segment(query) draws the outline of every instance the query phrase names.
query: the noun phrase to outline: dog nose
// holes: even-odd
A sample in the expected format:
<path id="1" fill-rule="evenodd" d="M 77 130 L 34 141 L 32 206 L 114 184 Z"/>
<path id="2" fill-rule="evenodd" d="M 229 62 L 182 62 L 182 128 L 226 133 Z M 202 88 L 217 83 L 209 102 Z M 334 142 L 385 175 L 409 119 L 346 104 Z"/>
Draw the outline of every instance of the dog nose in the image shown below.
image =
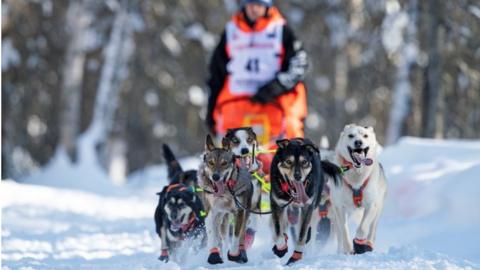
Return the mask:
<path id="1" fill-rule="evenodd" d="M 295 172 L 294 175 L 294 177 L 296 181 L 300 181 L 301 179 L 301 173 L 299 172 Z"/>
<path id="2" fill-rule="evenodd" d="M 241 150 L 241 154 L 244 155 L 249 153 L 249 152 L 248 148 L 242 148 Z"/>
<path id="3" fill-rule="evenodd" d="M 214 173 L 212 176 L 212 178 L 215 182 L 216 181 L 220 180 L 220 175 L 218 173 Z"/>
<path id="4" fill-rule="evenodd" d="M 354 145 L 356 148 L 360 148 L 362 146 L 363 142 L 360 140 L 356 140 L 355 142 L 354 140 Z"/>

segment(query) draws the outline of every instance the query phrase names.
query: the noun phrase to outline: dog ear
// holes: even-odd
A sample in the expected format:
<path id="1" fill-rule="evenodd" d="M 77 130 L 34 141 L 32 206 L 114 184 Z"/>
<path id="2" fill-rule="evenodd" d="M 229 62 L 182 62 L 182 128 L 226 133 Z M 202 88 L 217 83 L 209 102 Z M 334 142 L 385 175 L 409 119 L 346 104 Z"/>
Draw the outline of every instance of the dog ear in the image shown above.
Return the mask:
<path id="1" fill-rule="evenodd" d="M 349 124 L 348 124 L 344 126 L 344 131 L 346 131 L 346 130 L 351 128 L 355 126 L 355 124 L 351 124 L 353 123 Z"/>
<path id="2" fill-rule="evenodd" d="M 209 133 L 206 138 L 206 142 L 205 147 L 206 145 L 206 151 L 210 151 L 209 152 L 214 150 L 215 148 L 215 144 L 213 142 L 212 138 Z"/>
<path id="3" fill-rule="evenodd" d="M 365 129 L 370 130 L 368 131 L 374 132 L 374 128 L 371 126 L 365 126 Z"/>
<path id="4" fill-rule="evenodd" d="M 314 154 L 319 154 L 320 152 L 317 146 L 313 143 L 309 141 L 305 146 L 307 150 Z"/>
<path id="5" fill-rule="evenodd" d="M 231 149 L 230 140 L 230 139 L 225 136 L 225 137 L 222 138 L 222 148 L 229 151 Z"/>
<path id="6" fill-rule="evenodd" d="M 286 148 L 289 144 L 290 142 L 291 141 L 287 139 L 283 139 L 281 140 L 277 140 L 276 143 L 278 147 L 282 149 L 282 148 Z"/>
<path id="7" fill-rule="evenodd" d="M 247 130 L 247 131 L 250 135 L 254 137 L 255 141 L 257 139 L 256 134 L 253 130 L 253 128 L 252 127 L 248 127 Z"/>

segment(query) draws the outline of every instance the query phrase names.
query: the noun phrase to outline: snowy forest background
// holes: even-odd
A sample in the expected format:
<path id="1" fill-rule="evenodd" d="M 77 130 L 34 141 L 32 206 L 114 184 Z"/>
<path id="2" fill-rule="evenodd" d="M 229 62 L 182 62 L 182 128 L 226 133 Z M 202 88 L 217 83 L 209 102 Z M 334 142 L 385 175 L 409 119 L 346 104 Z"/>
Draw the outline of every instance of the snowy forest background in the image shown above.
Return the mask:
<path id="1" fill-rule="evenodd" d="M 160 148 L 161 142 L 168 142 L 180 156 L 201 152 L 206 131 L 204 123 L 207 95 L 205 84 L 208 61 L 226 21 L 238 7 L 236 0 L 174 0 L 152 1 L 120 0 L 3 0 L 2 5 L 2 178 L 20 179 L 47 164 L 57 152 L 65 150 L 72 162 L 79 162 L 83 155 L 94 154 L 107 171 L 119 173 L 118 178 L 162 161 Z M 296 0 L 284 1 L 276 0 L 277 4 L 304 45 L 310 57 L 310 69 L 307 77 L 309 112 L 306 122 L 306 136 L 318 141 L 325 135 L 332 146 L 344 124 L 354 122 L 374 126 L 381 144 L 391 144 L 404 135 L 441 138 L 480 138 L 480 4 L 473 0 L 442 1 L 438 0 Z"/>

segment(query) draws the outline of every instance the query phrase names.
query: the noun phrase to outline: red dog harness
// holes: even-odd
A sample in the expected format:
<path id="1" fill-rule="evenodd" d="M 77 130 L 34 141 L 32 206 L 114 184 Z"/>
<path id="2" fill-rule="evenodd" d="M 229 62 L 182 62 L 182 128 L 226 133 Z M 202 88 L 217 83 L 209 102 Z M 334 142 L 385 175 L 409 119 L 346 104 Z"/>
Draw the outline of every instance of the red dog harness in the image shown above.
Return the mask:
<path id="1" fill-rule="evenodd" d="M 359 189 L 354 189 L 350 183 L 348 183 L 348 181 L 345 176 L 343 178 L 346 184 L 352 192 L 352 194 L 353 202 L 356 207 L 360 207 L 362 205 L 363 197 L 363 191 L 368 184 L 369 180 L 370 180 L 370 176 L 366 178 L 366 179 L 363 183 Z"/>
<path id="2" fill-rule="evenodd" d="M 370 176 L 368 176 L 360 187 L 359 189 L 354 189 L 353 187 L 349 182 L 346 177 L 343 177 L 344 180 L 346 184 L 352 192 L 352 196 L 353 202 L 356 207 L 360 207 L 362 203 L 363 199 L 363 191 L 368 184 L 369 180 L 370 180 Z M 349 169 L 353 168 L 353 164 L 340 155 L 339 154 L 340 161 L 341 159 L 341 164 Z"/>

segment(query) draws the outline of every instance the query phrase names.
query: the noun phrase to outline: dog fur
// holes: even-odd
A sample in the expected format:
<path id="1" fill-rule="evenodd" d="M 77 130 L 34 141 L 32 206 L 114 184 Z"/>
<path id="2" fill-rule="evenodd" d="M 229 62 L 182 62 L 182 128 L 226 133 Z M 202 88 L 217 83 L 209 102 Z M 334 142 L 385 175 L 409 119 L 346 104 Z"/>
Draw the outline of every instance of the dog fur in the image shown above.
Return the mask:
<path id="1" fill-rule="evenodd" d="M 201 214 L 204 209 L 202 201 L 195 192 L 195 187 L 197 183 L 197 174 L 196 170 L 183 171 L 183 170 L 170 149 L 167 145 L 163 145 L 164 156 L 167 162 L 169 185 L 165 186 L 161 192 L 157 193 L 159 196 L 159 201 L 155 211 L 154 218 L 156 226 L 156 232 L 161 240 L 162 250 L 159 260 L 166 262 L 170 260 L 170 255 L 175 255 L 175 251 L 180 247 L 184 239 L 200 238 L 200 242 L 205 240 L 206 234 L 203 215 Z"/>
<path id="2" fill-rule="evenodd" d="M 332 205 L 331 209 L 334 215 L 334 220 L 338 242 L 338 249 L 340 253 L 351 254 L 360 254 L 368 251 L 372 251 L 375 240 L 377 226 L 384 202 L 387 191 L 387 184 L 384 172 L 382 167 L 378 160 L 377 153 L 379 145 L 372 127 L 364 127 L 353 124 L 346 125 L 341 133 L 335 151 L 335 163 L 348 169 L 343 175 L 343 180 L 341 184 L 328 183 L 331 191 L 330 194 Z M 353 243 L 353 247 L 349 236 L 348 223 L 348 218 L 357 213 L 361 216 L 361 221 L 357 229 Z M 364 185 L 363 192 L 359 192 L 362 186 Z M 355 189 L 356 196 L 354 198 L 354 192 L 351 188 Z"/>
<path id="3" fill-rule="evenodd" d="M 222 144 L 228 144 L 237 158 L 237 166 L 240 166 L 246 169 L 252 174 L 256 173 L 260 177 L 266 178 L 263 169 L 262 162 L 257 159 L 256 155 L 256 151 L 258 148 L 258 144 L 256 134 L 251 127 L 239 127 L 241 128 L 228 129 L 222 141 Z M 254 211 L 260 212 L 261 210 L 262 183 L 256 178 L 252 176 L 251 179 L 253 186 L 252 206 Z M 249 249 L 253 244 L 256 227 L 258 223 L 258 219 L 257 215 L 250 215 L 247 224 L 246 238 L 245 241 L 246 249 Z"/>
<path id="4" fill-rule="evenodd" d="M 234 193 L 239 202 L 246 208 L 250 209 L 252 200 L 253 190 L 249 172 L 244 168 L 236 166 L 235 155 L 231 150 L 230 145 L 226 143 L 221 149 L 215 146 L 211 137 L 207 135 L 205 146 L 206 151 L 202 162 L 199 169 L 199 186 L 204 189 L 202 198 L 209 214 L 206 220 L 206 224 L 210 253 L 207 261 L 211 264 L 215 264 L 224 263 L 221 256 L 222 244 L 222 239 L 225 240 L 227 236 L 227 228 L 229 215 L 233 216 L 235 226 L 234 229 L 232 243 L 227 255 L 229 260 L 241 263 L 246 263 L 248 259 L 244 246 L 246 224 L 248 217 L 248 212 L 238 206 L 232 193 Z"/>
<path id="5" fill-rule="evenodd" d="M 310 239 L 312 232 L 312 216 L 319 203 L 324 184 L 325 178 L 335 178 L 331 180 L 337 182 L 340 172 L 337 166 L 325 161 L 321 162 L 319 150 L 316 145 L 312 143 L 309 139 L 296 138 L 291 140 L 287 139 L 277 141 L 278 149 L 273 159 L 271 166 L 271 184 L 272 188 L 271 193 L 272 223 L 274 235 L 274 245 L 272 250 L 278 257 L 282 257 L 288 252 L 287 237 L 285 232 L 288 224 L 286 205 L 290 202 L 292 203 L 287 207 L 298 208 L 300 213 L 299 218 L 299 230 L 298 235 L 295 240 L 295 249 L 293 254 L 288 260 L 287 265 L 295 262 L 301 259 L 306 244 Z"/>

